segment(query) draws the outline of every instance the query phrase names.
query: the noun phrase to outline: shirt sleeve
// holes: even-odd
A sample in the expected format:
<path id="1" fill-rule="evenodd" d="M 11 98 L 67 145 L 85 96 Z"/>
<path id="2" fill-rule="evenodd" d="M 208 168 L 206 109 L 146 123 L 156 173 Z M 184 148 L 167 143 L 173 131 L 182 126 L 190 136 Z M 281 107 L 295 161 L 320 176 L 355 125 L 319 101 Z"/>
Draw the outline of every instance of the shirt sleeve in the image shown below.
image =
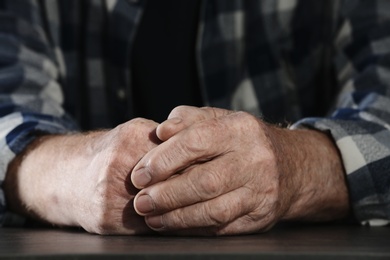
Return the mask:
<path id="1" fill-rule="evenodd" d="M 53 48 L 50 44 L 43 28 L 42 13 L 37 1 L 23 0 L 0 0 L 0 186 L 1 188 L 9 162 L 33 140 L 38 133 L 47 133 L 51 134 L 66 133 L 77 129 L 76 125 L 65 112 L 62 106 L 63 100 L 62 90 L 59 84 L 59 71 Z M 13 222 L 7 215 L 6 203 L 3 190 L 0 188 L 0 226 L 9 220 Z"/>
<path id="2" fill-rule="evenodd" d="M 335 102 L 335 106 L 329 118 L 306 118 L 294 124 L 291 128 L 310 127 L 329 132 L 339 149 L 346 172 L 350 198 L 354 216 L 358 221 L 384 224 L 389 223 L 390 217 L 390 29 L 390 1 L 349 1 L 341 2 L 339 8 L 339 26 L 334 40 L 335 54 L 334 64 L 337 70 L 338 82 L 343 88 Z"/>

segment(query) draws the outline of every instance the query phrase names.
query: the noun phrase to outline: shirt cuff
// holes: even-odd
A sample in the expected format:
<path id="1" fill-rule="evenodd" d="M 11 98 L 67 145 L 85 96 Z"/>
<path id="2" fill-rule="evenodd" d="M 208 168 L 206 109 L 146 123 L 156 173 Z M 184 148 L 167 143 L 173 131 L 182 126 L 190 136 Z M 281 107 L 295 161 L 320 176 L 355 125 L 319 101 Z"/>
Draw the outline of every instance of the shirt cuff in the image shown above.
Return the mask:
<path id="1" fill-rule="evenodd" d="M 305 118 L 292 125 L 290 129 L 308 128 L 328 132 L 334 141 L 339 150 L 343 163 L 345 169 L 350 201 L 354 216 L 356 220 L 364 224 L 381 225 L 388 224 L 390 217 L 390 203 L 389 205 L 390 192 L 389 188 L 390 182 L 390 174 L 387 172 L 390 167 L 390 131 L 384 127 L 375 123 L 357 119 L 357 118 L 347 120 L 332 118 Z"/>

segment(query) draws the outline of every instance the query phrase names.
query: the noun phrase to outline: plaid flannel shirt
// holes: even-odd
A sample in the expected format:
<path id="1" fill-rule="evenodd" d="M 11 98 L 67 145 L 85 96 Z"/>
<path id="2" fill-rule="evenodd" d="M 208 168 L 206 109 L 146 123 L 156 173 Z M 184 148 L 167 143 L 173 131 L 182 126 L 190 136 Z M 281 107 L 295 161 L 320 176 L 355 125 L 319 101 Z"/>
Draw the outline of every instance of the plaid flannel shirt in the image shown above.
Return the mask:
<path id="1" fill-rule="evenodd" d="M 340 150 L 346 172 L 353 213 L 357 220 L 390 219 L 390 1 L 362 0 L 327 0 L 322 1 L 300 0 L 204 0 L 201 6 L 196 52 L 198 71 L 205 105 L 248 111 L 270 122 L 290 124 L 291 128 L 309 127 L 329 132 Z M 132 118 L 131 64 L 129 63 L 132 45 L 146 0 L 0 0 L 0 180 L 4 180 L 8 163 L 33 140 L 37 133 L 64 133 L 100 127 L 111 127 Z M 0 218 L 2 223 L 6 222 L 7 210 L 3 192 L 0 192 Z"/>

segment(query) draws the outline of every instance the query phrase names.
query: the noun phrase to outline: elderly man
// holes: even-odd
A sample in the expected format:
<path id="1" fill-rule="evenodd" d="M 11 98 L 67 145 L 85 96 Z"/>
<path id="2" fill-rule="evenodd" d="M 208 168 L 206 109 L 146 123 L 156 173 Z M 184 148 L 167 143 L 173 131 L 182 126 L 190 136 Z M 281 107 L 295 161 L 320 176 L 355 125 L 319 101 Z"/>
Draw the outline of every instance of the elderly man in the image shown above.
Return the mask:
<path id="1" fill-rule="evenodd" d="M 390 134 L 389 35 L 390 3 L 386 1 L 309 1 L 304 0 L 222 1 L 138 0 L 49 1 L 1 0 L 0 5 L 0 111 L 2 193 L 1 198 L 1 217 L 3 226 L 14 220 L 14 213 L 60 226 L 79 226 L 90 232 L 102 234 L 136 234 L 154 231 L 178 234 L 222 235 L 266 231 L 279 221 L 327 221 L 351 218 L 359 221 L 390 220 L 390 173 Z"/>

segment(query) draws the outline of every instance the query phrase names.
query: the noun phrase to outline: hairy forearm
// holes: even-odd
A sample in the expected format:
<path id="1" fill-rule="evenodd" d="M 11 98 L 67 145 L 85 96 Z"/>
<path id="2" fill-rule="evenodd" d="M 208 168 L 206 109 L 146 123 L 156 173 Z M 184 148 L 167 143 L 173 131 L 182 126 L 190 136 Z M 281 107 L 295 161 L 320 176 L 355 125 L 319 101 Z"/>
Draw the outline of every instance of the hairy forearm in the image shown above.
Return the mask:
<path id="1" fill-rule="evenodd" d="M 84 137 L 81 135 L 68 135 L 62 136 L 49 135 L 39 137 L 33 142 L 20 154 L 16 156 L 9 166 L 5 181 L 3 185 L 9 209 L 20 214 L 57 225 L 75 225 L 74 220 L 71 219 L 68 206 L 71 196 L 70 189 L 73 184 L 69 182 L 73 179 L 71 175 L 77 170 L 72 168 L 76 167 L 75 154 L 82 156 L 76 148 L 78 143 L 83 142 Z M 81 158 L 78 162 L 82 162 Z"/>
<path id="2" fill-rule="evenodd" d="M 28 200 L 31 197 L 28 195 L 30 189 L 32 189 L 36 186 L 35 183 L 28 180 L 26 178 L 30 179 L 32 173 L 26 173 L 26 170 L 30 167 L 26 167 L 26 160 L 33 150 L 34 150 L 46 139 L 50 136 L 42 136 L 37 138 L 25 148 L 25 150 L 18 154 L 11 162 L 8 166 L 6 177 L 4 181 L 3 186 L 7 203 L 8 209 L 13 212 L 30 217 L 39 218 L 36 212 L 30 208 L 31 206 Z M 36 171 L 42 164 L 37 161 L 35 165 L 27 172 Z M 24 185 L 25 181 L 29 182 L 29 185 Z M 31 179 L 35 180 L 38 178 L 33 178 Z"/>
<path id="3" fill-rule="evenodd" d="M 284 215 L 283 220 L 322 221 L 341 219 L 347 217 L 350 209 L 347 186 L 345 178 L 345 174 L 340 155 L 337 148 L 330 137 L 326 133 L 315 130 L 296 130 L 278 129 L 273 132 L 273 139 L 278 139 L 277 144 L 277 153 L 281 155 L 279 164 L 283 166 L 282 173 L 283 173 L 281 191 L 289 193 L 290 198 L 286 213 Z"/>

